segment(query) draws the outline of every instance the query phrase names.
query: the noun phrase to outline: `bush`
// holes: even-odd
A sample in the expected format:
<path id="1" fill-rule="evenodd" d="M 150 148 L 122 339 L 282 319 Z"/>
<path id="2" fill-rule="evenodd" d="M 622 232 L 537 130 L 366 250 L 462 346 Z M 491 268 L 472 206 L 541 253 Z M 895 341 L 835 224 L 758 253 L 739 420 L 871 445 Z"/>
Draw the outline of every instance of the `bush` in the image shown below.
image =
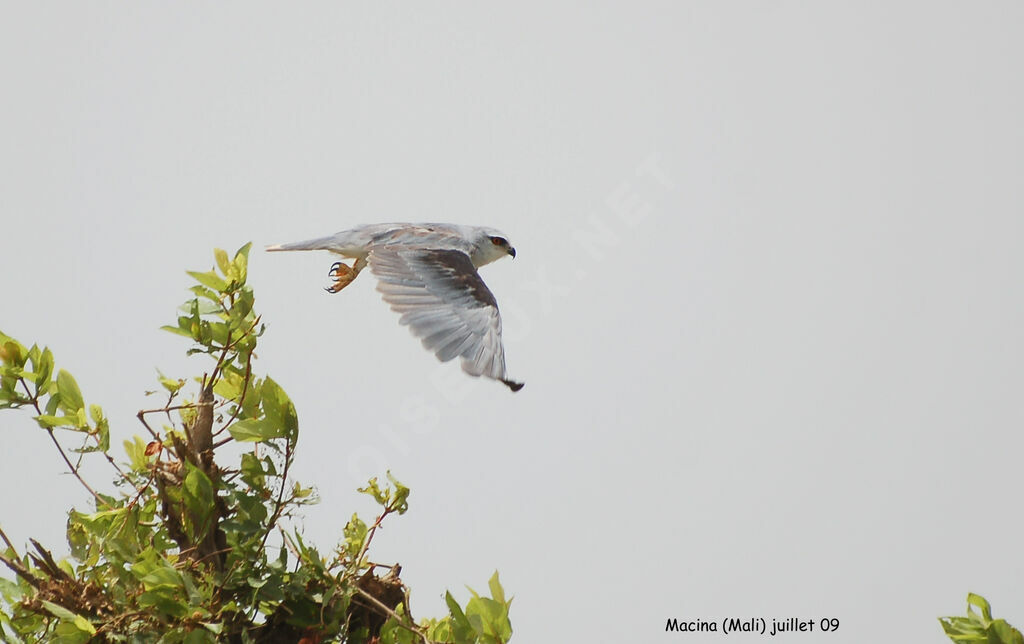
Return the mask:
<path id="1" fill-rule="evenodd" d="M 290 478 L 299 431 L 298 414 L 284 389 L 271 378 L 253 372 L 254 351 L 264 330 L 247 277 L 248 244 L 231 258 L 221 249 L 215 250 L 216 270 L 188 273 L 197 281 L 175 324 L 163 328 L 192 342 L 188 354 L 206 357 L 209 367 L 193 381 L 159 376 L 165 404 L 136 414 L 147 435 L 123 442 L 128 462 L 120 462 L 110 451 L 110 422 L 99 405 L 87 404 L 72 374 L 57 368 L 50 349 L 26 346 L 0 332 L 0 409 L 27 409 L 50 438 L 64 464 L 93 498 L 89 511 L 70 510 L 66 529 L 71 558 L 59 561 L 38 541 L 21 554 L 0 529 L 0 561 L 14 573 L 14 581 L 0 578 L 0 637 L 12 641 L 111 642 L 340 642 L 498 644 L 510 640 L 509 605 L 496 573 L 489 581 L 490 598 L 475 593 L 463 608 L 447 593 L 448 616 L 414 621 L 409 610 L 409 591 L 400 579 L 401 567 L 373 563 L 368 555 L 373 538 L 384 520 L 407 511 L 410 490 L 389 474 L 387 483 L 372 478 L 364 489 L 382 508 L 370 525 L 353 514 L 338 545 L 326 555 L 281 522 L 315 499 L 311 490 Z M 84 457 L 104 459 L 113 471 L 115 490 L 108 493 L 84 479 L 78 465 Z M 230 467 L 217 462 L 218 450 L 230 442 L 245 449 Z"/>

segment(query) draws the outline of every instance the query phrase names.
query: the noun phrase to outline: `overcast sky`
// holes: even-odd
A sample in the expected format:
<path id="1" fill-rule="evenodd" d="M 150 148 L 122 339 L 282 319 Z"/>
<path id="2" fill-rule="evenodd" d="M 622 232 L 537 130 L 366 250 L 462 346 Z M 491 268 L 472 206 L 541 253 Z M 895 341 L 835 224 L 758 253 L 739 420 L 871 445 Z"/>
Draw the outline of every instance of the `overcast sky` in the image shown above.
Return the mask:
<path id="1" fill-rule="evenodd" d="M 267 326 L 257 366 L 288 390 L 299 412 L 302 433 L 294 475 L 323 496 L 302 522 L 307 538 L 328 550 L 355 509 L 371 520 L 374 504 L 354 489 L 386 467 L 413 489 L 410 513 L 389 523 L 374 542 L 374 560 L 401 562 L 416 616 L 441 615 L 446 587 L 463 599 L 498 569 L 513 602 L 517 642 L 661 642 L 687 636 L 664 633 L 666 618 L 837 617 L 840 632 L 813 642 L 944 641 L 935 616 L 962 612 L 967 591 L 984 594 L 999 615 L 1024 625 L 1021 543 L 1024 177 L 1024 5 L 1018 2 L 755 2 L 361 3 L 23 3 L 7 6 L 0 29 L 0 215 L 2 222 L 0 329 L 28 343 L 46 343 L 113 420 L 116 443 L 140 431 L 134 411 L 151 405 L 157 367 L 174 378 L 199 373 L 206 364 L 185 358 L 182 339 L 157 330 L 186 298 L 187 270 L 212 267 L 212 249 L 293 241 L 380 221 L 439 221 L 494 226 L 506 232 L 519 254 L 481 271 L 503 309 L 508 373 L 527 385 L 519 394 L 434 361 L 380 300 L 369 272 L 337 296 L 325 293 L 330 254 L 252 254 L 250 279 Z M 28 415 L 0 414 L 0 525 L 19 544 L 34 536 L 61 549 L 66 509 L 88 501 Z"/>

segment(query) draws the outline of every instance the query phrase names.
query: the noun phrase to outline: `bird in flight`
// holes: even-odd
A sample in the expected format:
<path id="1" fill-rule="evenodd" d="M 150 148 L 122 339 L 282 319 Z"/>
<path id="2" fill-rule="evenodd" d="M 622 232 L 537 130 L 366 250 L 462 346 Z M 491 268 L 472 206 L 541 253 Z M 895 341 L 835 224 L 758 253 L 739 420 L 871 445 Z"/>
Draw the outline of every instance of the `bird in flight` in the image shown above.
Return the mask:
<path id="1" fill-rule="evenodd" d="M 325 290 L 335 294 L 350 284 L 367 265 L 378 280 L 377 288 L 393 310 L 401 314 L 400 323 L 407 326 L 443 363 L 461 356 L 462 370 L 473 376 L 483 376 L 500 381 L 515 392 L 525 385 L 507 378 L 501 334 L 502 326 L 496 300 L 475 269 L 508 255 L 514 258 L 516 253 L 505 235 L 491 228 L 446 224 L 389 223 L 364 225 L 326 237 L 266 247 L 268 251 L 325 250 L 355 261 L 350 266 L 342 262 L 335 262 L 328 273 L 335 283 Z"/>

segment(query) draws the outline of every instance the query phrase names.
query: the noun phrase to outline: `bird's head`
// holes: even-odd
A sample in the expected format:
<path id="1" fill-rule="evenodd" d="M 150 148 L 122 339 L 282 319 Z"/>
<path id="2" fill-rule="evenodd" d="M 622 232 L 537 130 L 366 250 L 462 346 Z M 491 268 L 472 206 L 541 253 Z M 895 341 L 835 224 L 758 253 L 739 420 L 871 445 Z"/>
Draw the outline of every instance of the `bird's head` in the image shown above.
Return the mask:
<path id="1" fill-rule="evenodd" d="M 478 228 L 474 237 L 474 250 L 471 258 L 475 266 L 480 267 L 508 255 L 514 258 L 516 254 L 515 248 L 510 243 L 506 235 L 494 229 L 488 228 Z"/>

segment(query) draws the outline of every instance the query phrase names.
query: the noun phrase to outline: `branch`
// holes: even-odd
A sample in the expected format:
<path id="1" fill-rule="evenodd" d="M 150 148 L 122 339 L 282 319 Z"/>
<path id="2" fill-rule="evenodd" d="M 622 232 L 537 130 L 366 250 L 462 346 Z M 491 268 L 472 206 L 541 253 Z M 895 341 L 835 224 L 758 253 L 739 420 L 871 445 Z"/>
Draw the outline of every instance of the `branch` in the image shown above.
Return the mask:
<path id="1" fill-rule="evenodd" d="M 16 549 L 13 544 L 9 539 L 2 529 L 0 527 L 0 537 L 8 547 L 11 550 L 16 553 Z"/>
<path id="2" fill-rule="evenodd" d="M 430 640 L 421 632 L 415 628 L 405 624 L 401 616 L 384 604 L 371 594 L 356 585 L 355 589 L 361 596 L 369 600 L 377 608 L 381 610 L 387 615 L 395 619 L 398 626 L 420 637 L 424 644 L 431 644 Z"/>
<path id="3" fill-rule="evenodd" d="M 358 573 L 359 564 L 368 551 L 373 538 L 376 532 L 382 525 L 383 521 L 387 516 L 396 510 L 389 506 L 384 508 L 383 512 L 377 517 L 374 523 L 368 531 L 366 539 L 359 553 L 354 562 L 353 574 Z"/>
<path id="4" fill-rule="evenodd" d="M 186 424 L 185 429 L 189 439 L 189 450 L 194 457 L 197 464 L 204 463 L 203 454 L 212 448 L 213 403 L 214 399 L 212 378 L 201 392 L 199 400 L 196 404 L 198 411 L 197 417 L 190 427 Z"/>
<path id="5" fill-rule="evenodd" d="M 57 449 L 70 470 L 82 485 L 101 503 L 108 508 L 113 507 L 91 487 L 82 477 L 79 473 L 77 468 L 71 462 L 66 453 L 55 436 L 53 429 L 48 427 L 46 430 L 51 440 Z M 38 397 L 33 397 L 23 377 L 19 379 L 39 417 L 44 414 L 38 403 Z"/>
<path id="6" fill-rule="evenodd" d="M 18 576 L 22 578 L 36 589 L 39 590 L 41 586 L 41 580 L 31 574 L 31 572 L 15 560 L 12 560 L 3 555 L 0 555 L 0 562 L 2 562 Z"/>
<path id="7" fill-rule="evenodd" d="M 60 444 L 56 439 L 52 428 L 45 428 L 51 440 L 58 450 L 61 456 L 79 482 L 101 503 L 109 509 L 114 508 L 101 496 L 84 480 L 70 460 Z"/>
<path id="8" fill-rule="evenodd" d="M 140 410 L 137 414 L 137 418 L 144 426 L 156 442 L 162 442 L 158 434 L 153 430 L 145 419 L 145 414 L 151 412 Z M 152 410 L 155 411 L 160 411 L 158 410 Z"/>

